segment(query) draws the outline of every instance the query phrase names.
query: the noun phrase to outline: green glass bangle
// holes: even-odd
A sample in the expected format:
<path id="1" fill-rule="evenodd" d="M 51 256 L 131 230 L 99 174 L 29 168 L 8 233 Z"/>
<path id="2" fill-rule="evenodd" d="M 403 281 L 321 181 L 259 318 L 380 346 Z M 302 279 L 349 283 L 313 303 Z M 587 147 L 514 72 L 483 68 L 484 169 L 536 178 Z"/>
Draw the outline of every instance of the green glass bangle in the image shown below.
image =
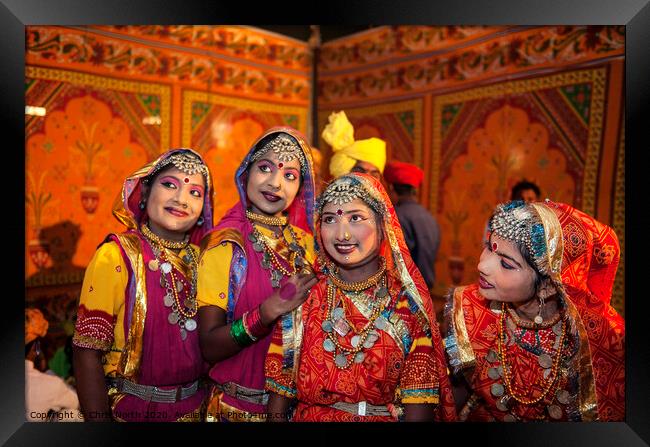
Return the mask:
<path id="1" fill-rule="evenodd" d="M 245 347 L 250 345 L 255 341 L 250 338 L 245 329 L 242 317 L 231 324 L 230 334 L 236 343 L 242 347 Z"/>

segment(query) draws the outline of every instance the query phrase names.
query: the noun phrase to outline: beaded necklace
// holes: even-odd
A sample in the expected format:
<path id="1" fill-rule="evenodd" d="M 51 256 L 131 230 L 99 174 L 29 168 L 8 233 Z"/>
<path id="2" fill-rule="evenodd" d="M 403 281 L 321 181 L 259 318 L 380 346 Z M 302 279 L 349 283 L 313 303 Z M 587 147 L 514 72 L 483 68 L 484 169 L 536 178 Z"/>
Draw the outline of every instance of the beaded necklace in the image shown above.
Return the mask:
<path id="1" fill-rule="evenodd" d="M 254 219 L 248 217 L 252 224 L 253 231 L 248 235 L 248 239 L 252 242 L 253 248 L 256 252 L 263 253 L 263 257 L 261 263 L 262 267 L 270 271 L 270 279 L 273 288 L 279 288 L 281 279 L 296 274 L 298 270 L 306 267 L 305 251 L 301 246 L 296 243 L 297 237 L 291 225 L 287 224 L 279 229 L 281 235 L 289 250 L 288 268 L 284 267 L 279 259 L 281 256 L 272 249 L 268 244 L 265 237 L 261 234 L 258 228 L 253 224 Z M 292 241 L 288 241 L 285 235 L 285 227 L 289 231 Z"/>
<path id="2" fill-rule="evenodd" d="M 323 345 L 324 351 L 332 353 L 335 366 L 342 370 L 349 368 L 354 363 L 362 363 L 366 354 L 360 351 L 364 349 L 370 349 L 380 337 L 378 330 L 385 330 L 389 322 L 382 314 L 389 303 L 391 298 L 388 292 L 385 273 L 386 269 L 385 258 L 382 263 L 379 270 L 366 280 L 356 283 L 350 283 L 340 280 L 331 269 L 328 281 L 326 318 L 322 324 L 322 328 L 326 335 Z M 335 306 L 334 302 L 338 289 L 344 294 L 346 292 L 359 293 L 374 286 L 374 303 L 372 313 L 364 327 L 358 331 L 345 315 L 350 313 L 343 296 L 340 301 L 341 307 Z M 351 347 L 343 346 L 338 338 L 343 339 L 351 330 L 355 334 L 351 339 Z"/>
<path id="3" fill-rule="evenodd" d="M 247 209 L 245 212 L 248 219 L 252 222 L 256 222 L 271 226 L 286 226 L 288 221 L 287 217 L 281 216 L 267 216 L 259 214 Z"/>
<path id="4" fill-rule="evenodd" d="M 173 265 L 169 260 L 168 245 L 179 244 L 175 241 L 167 241 L 154 234 L 146 224 L 141 226 L 142 232 L 149 244 L 155 256 L 148 264 L 148 268 L 152 271 L 160 270 L 160 285 L 164 288 L 166 293 L 163 299 L 164 306 L 171 309 L 168 318 L 168 322 L 173 325 L 178 325 L 182 340 L 186 340 L 188 331 L 193 331 L 198 327 L 195 318 L 198 311 L 198 304 L 196 299 L 198 268 L 197 255 L 191 245 L 186 244 L 186 254 L 182 259 L 190 268 L 190 286 L 189 291 L 186 290 L 184 299 L 181 304 L 180 294 L 185 288 L 182 281 L 175 276 Z"/>
<path id="5" fill-rule="evenodd" d="M 512 367 L 508 364 L 505 345 L 506 344 L 505 321 L 507 315 L 505 302 L 502 302 L 501 311 L 498 326 L 497 346 L 503 374 L 504 384 L 509 397 L 524 405 L 532 405 L 544 399 L 551 390 L 559 377 L 559 369 L 566 332 L 566 318 L 562 319 L 562 324 L 559 343 L 554 358 L 551 363 L 551 371 L 544 384 L 542 393 L 536 399 L 529 399 L 515 393 L 514 387 L 512 383 Z"/>

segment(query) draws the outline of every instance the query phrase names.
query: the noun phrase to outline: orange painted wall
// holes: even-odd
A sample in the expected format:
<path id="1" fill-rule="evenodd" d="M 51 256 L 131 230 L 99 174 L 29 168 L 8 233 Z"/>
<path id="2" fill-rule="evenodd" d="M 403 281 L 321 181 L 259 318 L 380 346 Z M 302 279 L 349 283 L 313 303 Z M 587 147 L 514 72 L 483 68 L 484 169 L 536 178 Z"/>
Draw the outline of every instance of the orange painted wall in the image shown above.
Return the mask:
<path id="1" fill-rule="evenodd" d="M 319 132 L 323 130 L 330 112 L 344 109 L 355 127 L 357 139 L 375 135 L 387 141 L 388 158 L 415 163 L 425 170 L 425 179 L 419 192 L 421 201 L 437 219 L 441 227 L 441 246 L 436 265 L 436 294 L 443 295 L 450 285 L 469 283 L 477 279 L 476 265 L 482 246 L 482 232 L 495 203 L 509 199 L 511 186 L 524 177 L 539 184 L 543 196 L 575 205 L 615 228 L 624 251 L 624 148 L 623 121 L 624 27 L 559 26 L 545 27 L 511 27 L 401 26 L 382 27 L 324 44 L 319 62 L 318 109 Z M 612 303 L 620 312 L 624 312 L 623 262 L 620 264 Z M 328 164 L 330 149 L 322 139 L 319 143 Z"/>
<path id="2" fill-rule="evenodd" d="M 215 221 L 235 202 L 234 171 L 242 155 L 263 131 L 273 125 L 291 125 L 306 134 L 311 93 L 310 79 L 311 55 L 308 44 L 250 27 L 238 26 L 91 26 L 85 27 L 29 26 L 26 30 L 25 96 L 27 105 L 47 108 L 46 116 L 26 115 L 25 128 L 26 174 L 26 228 L 25 255 L 27 302 L 43 309 L 52 323 L 50 333 L 60 337 L 74 315 L 84 270 L 98 245 L 108 233 L 123 230 L 111 213 L 113 202 L 119 193 L 123 179 L 145 163 L 171 147 L 193 147 L 205 157 L 215 180 Z"/>

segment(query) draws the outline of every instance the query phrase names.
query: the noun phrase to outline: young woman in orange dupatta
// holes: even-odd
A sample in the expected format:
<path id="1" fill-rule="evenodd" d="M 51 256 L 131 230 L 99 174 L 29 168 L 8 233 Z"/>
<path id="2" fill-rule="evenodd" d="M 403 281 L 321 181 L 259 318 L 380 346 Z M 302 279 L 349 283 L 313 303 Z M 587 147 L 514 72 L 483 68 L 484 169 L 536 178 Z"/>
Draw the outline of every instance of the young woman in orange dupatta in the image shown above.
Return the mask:
<path id="1" fill-rule="evenodd" d="M 489 223 L 489 237 L 478 264 L 479 280 L 477 284 L 457 288 L 451 292 L 445 309 L 446 345 L 450 367 L 457 376 L 454 389 L 458 403 L 463 406 L 459 414 L 461 421 L 622 421 L 624 417 L 624 321 L 609 304 L 619 256 L 619 246 L 614 230 L 571 206 L 548 201 L 529 203 L 516 201 L 498 206 Z"/>
<path id="2" fill-rule="evenodd" d="M 268 396 L 264 389 L 264 361 L 270 341 L 270 333 L 274 322 L 279 319 L 290 330 L 292 324 L 290 312 L 306 299 L 308 290 L 316 281 L 310 266 L 314 259 L 313 236 L 314 181 L 310 147 L 298 131 L 289 127 L 274 127 L 265 132 L 252 146 L 234 176 L 241 200 L 228 211 L 213 231 L 202 242 L 198 289 L 200 342 L 204 358 L 212 365 L 209 375 L 214 383 L 207 410 L 206 421 L 260 422 L 265 420 Z"/>
<path id="3" fill-rule="evenodd" d="M 308 300 L 294 312 L 295 330 L 290 332 L 281 324 L 276 325 L 265 366 L 266 388 L 270 393 L 268 412 L 273 421 L 362 421 L 375 422 L 398 421 L 454 420 L 455 414 L 440 335 L 425 282 L 412 261 L 393 207 L 381 183 L 367 174 L 352 173 L 338 178 L 329 184 L 317 202 L 316 223 L 319 253 L 319 283 L 311 289 Z M 295 412 L 289 409 L 295 403 Z"/>

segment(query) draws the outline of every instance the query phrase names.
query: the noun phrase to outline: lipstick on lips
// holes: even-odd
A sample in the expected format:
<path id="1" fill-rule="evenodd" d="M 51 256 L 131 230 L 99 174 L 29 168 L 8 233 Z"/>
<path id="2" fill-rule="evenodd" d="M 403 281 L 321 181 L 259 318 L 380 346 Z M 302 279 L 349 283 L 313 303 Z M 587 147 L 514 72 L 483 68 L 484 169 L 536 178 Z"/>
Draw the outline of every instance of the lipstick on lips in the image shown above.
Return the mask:
<path id="1" fill-rule="evenodd" d="M 166 207 L 165 210 L 171 214 L 177 217 L 187 217 L 188 215 L 189 214 L 185 212 L 171 207 Z"/>
<path id="2" fill-rule="evenodd" d="M 261 193 L 267 201 L 272 202 L 274 203 L 282 199 L 278 196 L 272 193 L 264 191 L 264 192 Z"/>
<path id="3" fill-rule="evenodd" d="M 356 249 L 356 244 L 335 244 L 334 246 L 337 252 L 341 254 L 349 254 Z"/>
<path id="4" fill-rule="evenodd" d="M 479 284 L 480 288 L 486 289 L 490 289 L 495 287 L 494 286 L 488 282 L 480 275 L 479 276 Z"/>

